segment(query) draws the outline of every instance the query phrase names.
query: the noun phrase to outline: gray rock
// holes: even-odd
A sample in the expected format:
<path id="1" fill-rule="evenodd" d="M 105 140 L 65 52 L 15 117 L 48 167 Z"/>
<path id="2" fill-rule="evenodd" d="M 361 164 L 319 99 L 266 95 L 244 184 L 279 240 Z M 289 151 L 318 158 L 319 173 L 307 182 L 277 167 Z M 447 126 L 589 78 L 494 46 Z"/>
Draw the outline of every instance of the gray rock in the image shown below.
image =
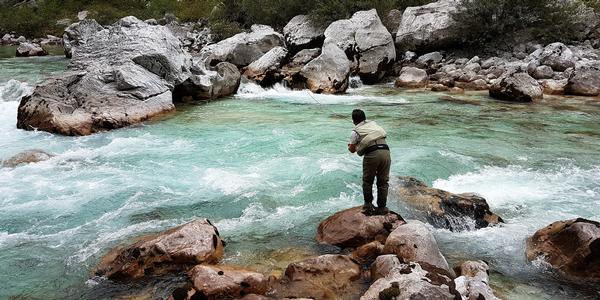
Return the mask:
<path id="1" fill-rule="evenodd" d="M 286 58 L 288 51 L 282 47 L 275 47 L 260 58 L 252 63 L 247 67 L 245 69 L 243 73 L 247 78 L 256 82 L 262 86 L 269 86 L 281 80 L 282 76 L 279 71 L 281 66 L 282 61 Z"/>
<path id="2" fill-rule="evenodd" d="M 330 24 L 325 31 L 325 44 L 332 43 L 336 45 L 345 52 L 350 59 L 356 60 L 357 66 L 357 73 L 363 82 L 368 84 L 377 82 L 385 75 L 385 71 L 391 66 L 396 57 L 394 42 L 390 34 L 383 25 L 375 9 L 367 11 L 361 11 L 357 12 L 349 19 L 336 21 Z"/>
<path id="3" fill-rule="evenodd" d="M 461 276 L 457 277 L 454 281 L 456 290 L 459 292 L 463 299 L 476 299 L 497 300 L 499 299 L 494 294 L 492 289 L 489 285 L 489 276 L 488 278 L 489 269 L 488 265 L 482 261 L 466 261 L 458 267 Z"/>
<path id="4" fill-rule="evenodd" d="M 554 72 L 552 68 L 548 66 L 544 65 L 536 68 L 535 69 L 532 75 L 533 78 L 538 79 L 548 79 L 553 78 L 554 74 Z"/>
<path id="5" fill-rule="evenodd" d="M 148 19 L 144 21 L 146 23 L 150 25 L 158 25 L 158 21 L 156 19 L 152 18 L 150 19 Z"/>
<path id="6" fill-rule="evenodd" d="M 480 64 L 475 62 L 476 63 L 468 63 L 464 68 L 465 71 L 479 72 L 482 68 L 481 68 Z"/>
<path id="7" fill-rule="evenodd" d="M 456 59 L 454 63 L 458 65 L 466 65 L 469 61 L 469 59 L 465 58 L 460 58 Z"/>
<path id="8" fill-rule="evenodd" d="M 404 61 L 413 61 L 418 58 L 417 54 L 414 52 L 410 51 L 406 51 L 404 54 Z"/>
<path id="9" fill-rule="evenodd" d="M 20 43 L 20 44 L 16 50 L 16 56 L 19 57 L 42 56 L 48 55 L 48 52 L 43 49 L 40 45 L 32 43 L 22 42 L 24 43 Z"/>
<path id="10" fill-rule="evenodd" d="M 474 56 L 474 57 L 470 59 L 467 63 L 467 65 L 469 64 L 473 64 L 475 63 L 480 64 L 481 60 L 479 56 Z"/>
<path id="11" fill-rule="evenodd" d="M 522 72 L 509 72 L 494 82 L 490 88 L 489 93 L 491 97 L 502 100 L 516 102 L 530 102 L 543 99 L 543 90 L 540 84 L 533 78 L 526 73 Z"/>
<path id="12" fill-rule="evenodd" d="M 326 43 L 322 49 L 322 53 L 316 58 L 311 61 L 302 68 L 299 74 L 303 79 L 306 84 L 307 88 L 316 93 L 323 93 L 332 94 L 345 92 L 348 87 L 350 70 L 350 63 L 345 54 L 338 46 L 333 43 Z"/>
<path id="13" fill-rule="evenodd" d="M 572 72 L 568 79 L 568 83 L 565 88 L 565 92 L 572 95 L 591 96 L 596 96 L 600 95 L 600 64 L 586 64 L 582 65 L 578 65 Z"/>
<path id="14" fill-rule="evenodd" d="M 314 48 L 312 49 L 304 49 L 296 53 L 288 65 L 290 67 L 294 67 L 301 66 L 305 65 L 321 54 L 321 49 L 319 48 Z"/>
<path id="15" fill-rule="evenodd" d="M 540 55 L 540 64 L 550 66 L 553 70 L 562 72 L 569 68 L 571 68 L 575 66 L 576 59 L 572 51 L 565 45 L 561 43 L 552 43 L 545 47 Z"/>
<path id="16" fill-rule="evenodd" d="M 453 271 L 450 269 L 446 260 L 440 251 L 434 236 L 425 224 L 416 220 L 409 220 L 407 223 L 399 226 L 387 237 L 384 247 L 384 253 L 389 254 L 394 254 L 400 257 L 406 261 L 415 262 L 423 262 L 429 264 L 453 274 Z"/>
<path id="17" fill-rule="evenodd" d="M 484 69 L 488 69 L 492 67 L 493 66 L 499 66 L 504 64 L 504 60 L 500 58 L 496 57 L 492 57 L 487 59 L 481 63 L 481 67 Z"/>
<path id="18" fill-rule="evenodd" d="M 429 68 L 433 66 L 434 65 L 441 63 L 443 59 L 443 55 L 439 52 L 432 52 L 420 56 L 416 61 L 417 65 L 422 68 Z"/>
<path id="19" fill-rule="evenodd" d="M 286 44 L 293 53 L 302 49 L 320 47 L 323 45 L 325 28 L 314 24 L 307 15 L 297 15 L 289 21 L 287 25 L 283 29 L 283 33 L 285 38 Z"/>
<path id="20" fill-rule="evenodd" d="M 241 79 L 241 74 L 236 66 L 227 62 L 221 62 L 213 67 L 198 59 L 194 59 L 192 67 L 192 73 L 188 80 L 177 86 L 173 92 L 173 97 L 174 101 L 190 102 L 197 101 L 205 101 L 235 94 L 239 87 Z"/>
<path id="21" fill-rule="evenodd" d="M 65 30 L 63 36 L 63 42 L 64 50 L 66 57 L 71 58 L 73 55 L 73 53 L 78 46 L 85 44 L 86 40 L 91 36 L 104 29 L 99 23 L 92 19 L 87 19 L 80 22 L 71 24 Z"/>
<path id="22" fill-rule="evenodd" d="M 403 67 L 398 78 L 396 79 L 395 84 L 398 87 L 417 88 L 421 88 L 426 86 L 428 82 L 428 76 L 426 71 L 418 68 L 410 67 Z"/>
<path id="23" fill-rule="evenodd" d="M 239 33 L 227 39 L 221 41 L 215 44 L 208 45 L 201 50 L 199 56 L 209 64 L 214 65 L 218 62 L 229 62 L 239 67 L 244 67 L 255 61 L 273 48 L 279 46 L 284 46 L 285 42 L 283 36 L 279 33 L 275 32 L 271 27 L 264 25 L 253 25 L 250 32 Z"/>
<path id="24" fill-rule="evenodd" d="M 396 44 L 400 49 L 409 50 L 418 50 L 439 49 L 453 45 L 461 41 L 462 35 L 457 28 L 457 23 L 452 19 L 452 14 L 456 12 L 460 1 L 450 0 L 442 0 L 418 7 L 409 7 L 405 9 L 396 36 Z"/>
<path id="25" fill-rule="evenodd" d="M 65 18 L 57 20 L 55 24 L 60 27 L 64 28 L 69 26 L 73 23 L 71 19 L 67 18 Z"/>
<path id="26" fill-rule="evenodd" d="M 27 42 L 27 40 L 24 36 L 20 36 L 14 41 L 17 43 L 23 43 Z"/>
<path id="27" fill-rule="evenodd" d="M 384 25 L 390 33 L 391 34 L 393 39 L 395 40 L 398 29 L 402 19 L 402 14 L 404 13 L 397 9 L 391 9 L 386 16 L 382 20 Z"/>
<path id="28" fill-rule="evenodd" d="M 392 270 L 398 267 L 403 267 L 407 265 L 401 262 L 397 255 L 391 254 L 385 255 L 379 255 L 371 265 L 370 270 L 371 276 L 371 280 L 374 281 L 387 276 L 392 272 Z"/>
<path id="29" fill-rule="evenodd" d="M 77 17 L 79 21 L 82 21 L 86 19 L 88 15 L 89 14 L 87 10 L 83 10 L 85 11 L 81 11 L 77 13 Z"/>

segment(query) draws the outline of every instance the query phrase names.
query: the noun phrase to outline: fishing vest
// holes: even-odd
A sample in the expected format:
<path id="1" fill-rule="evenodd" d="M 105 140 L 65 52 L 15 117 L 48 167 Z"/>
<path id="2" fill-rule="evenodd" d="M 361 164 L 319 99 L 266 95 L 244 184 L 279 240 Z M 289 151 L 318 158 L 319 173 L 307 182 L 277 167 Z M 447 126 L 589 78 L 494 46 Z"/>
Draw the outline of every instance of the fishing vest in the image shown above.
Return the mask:
<path id="1" fill-rule="evenodd" d="M 373 121 L 365 121 L 355 126 L 354 130 L 359 136 L 359 142 L 356 146 L 357 153 L 359 156 L 363 156 L 368 148 L 374 145 L 379 145 L 377 144 L 385 145 L 386 141 L 385 139 L 387 135 L 386 131 L 378 125 Z"/>

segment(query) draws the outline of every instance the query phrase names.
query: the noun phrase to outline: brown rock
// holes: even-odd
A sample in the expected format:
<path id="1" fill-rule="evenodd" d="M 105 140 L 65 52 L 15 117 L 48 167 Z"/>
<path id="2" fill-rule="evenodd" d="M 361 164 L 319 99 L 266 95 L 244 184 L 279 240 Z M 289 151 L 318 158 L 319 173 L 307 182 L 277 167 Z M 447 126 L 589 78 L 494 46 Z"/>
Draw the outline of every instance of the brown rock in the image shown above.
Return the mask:
<path id="1" fill-rule="evenodd" d="M 263 295 L 267 292 L 268 286 L 268 280 L 262 274 L 230 266 L 217 266 L 197 265 L 188 272 L 188 275 L 192 281 L 197 294 L 205 299 L 233 299 L 242 297 L 249 294 Z M 246 299 L 253 299 L 251 298 L 243 298 Z"/>
<path id="2" fill-rule="evenodd" d="M 541 83 L 543 87 L 544 91 L 545 94 L 556 95 L 563 95 L 565 92 L 565 88 L 567 84 L 567 79 L 560 80 L 548 79 L 547 80 L 543 80 Z"/>
<path id="3" fill-rule="evenodd" d="M 322 244 L 329 244 L 344 248 L 357 247 L 373 241 L 385 242 L 388 235 L 398 226 L 405 223 L 401 216 L 396 213 L 391 211 L 384 215 L 365 215 L 362 211 L 362 207 L 355 207 L 337 213 L 327 219 L 319 224 L 317 235 L 317 241 Z"/>
<path id="4" fill-rule="evenodd" d="M 383 253 L 384 245 L 378 241 L 374 241 L 357 248 L 351 253 L 351 257 L 360 263 L 366 265 L 372 263 L 377 257 Z"/>
<path id="5" fill-rule="evenodd" d="M 48 153 L 42 150 L 29 150 L 17 154 L 3 161 L 2 162 L 2 166 L 7 167 L 15 167 L 21 164 L 34 163 L 46 160 L 54 156 L 54 155 Z"/>
<path id="6" fill-rule="evenodd" d="M 441 92 L 448 91 L 450 88 L 442 84 L 433 84 L 431 87 L 431 91 L 436 92 Z"/>
<path id="7" fill-rule="evenodd" d="M 223 243 L 216 228 L 206 219 L 199 219 L 188 223 L 157 234 L 147 236 L 126 247 L 114 249 L 102 258 L 95 271 L 96 275 L 113 279 L 138 278 L 150 274 L 161 274 L 165 272 L 184 269 L 193 265 L 203 263 L 216 263 L 223 257 Z"/>
<path id="8" fill-rule="evenodd" d="M 371 280 L 374 281 L 387 276 L 391 273 L 392 270 L 398 267 L 407 266 L 403 262 L 397 255 L 391 254 L 383 255 L 377 257 L 375 261 L 371 266 L 370 270 L 371 274 Z"/>
<path id="9" fill-rule="evenodd" d="M 539 230 L 532 236 L 527 239 L 526 248 L 526 255 L 529 261 L 531 261 L 541 257 L 556 269 L 571 277 L 582 278 L 594 280 L 600 279 L 600 223 L 582 218 L 578 218 L 572 220 L 555 222 L 546 227 Z"/>
<path id="10" fill-rule="evenodd" d="M 428 82 L 428 76 L 426 71 L 422 69 L 411 67 L 404 67 L 401 71 L 399 77 L 396 79 L 395 84 L 397 87 L 418 88 L 425 87 Z"/>

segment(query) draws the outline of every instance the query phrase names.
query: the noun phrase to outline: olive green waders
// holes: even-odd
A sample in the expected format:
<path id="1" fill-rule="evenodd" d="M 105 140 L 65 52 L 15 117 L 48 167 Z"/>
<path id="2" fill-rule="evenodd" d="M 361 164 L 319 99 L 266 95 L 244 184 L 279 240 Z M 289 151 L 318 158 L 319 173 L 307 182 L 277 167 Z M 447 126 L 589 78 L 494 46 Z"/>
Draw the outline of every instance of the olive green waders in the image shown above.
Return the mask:
<path id="1" fill-rule="evenodd" d="M 377 205 L 380 209 L 386 207 L 387 198 L 389 183 L 389 175 L 391 162 L 390 151 L 386 149 L 379 149 L 372 152 L 365 154 L 363 158 L 363 193 L 365 204 L 372 204 L 374 198 L 372 188 L 375 178 L 377 178 Z"/>

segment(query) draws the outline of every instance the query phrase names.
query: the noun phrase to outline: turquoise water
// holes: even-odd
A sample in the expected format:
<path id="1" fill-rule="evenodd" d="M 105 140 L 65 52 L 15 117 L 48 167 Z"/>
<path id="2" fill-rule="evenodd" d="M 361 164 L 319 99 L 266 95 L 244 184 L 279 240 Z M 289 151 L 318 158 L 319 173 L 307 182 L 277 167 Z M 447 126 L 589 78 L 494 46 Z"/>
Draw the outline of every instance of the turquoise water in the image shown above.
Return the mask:
<path id="1" fill-rule="evenodd" d="M 316 101 L 305 91 L 290 91 L 280 87 L 266 91 L 252 84 L 243 84 L 239 95 L 208 104 L 183 106 L 163 120 L 85 137 L 64 137 L 41 132 L 28 132 L 15 129 L 18 99 L 43 77 L 64 69 L 69 61 L 56 57 L 0 60 L 0 159 L 25 150 L 39 148 L 57 155 L 46 162 L 10 168 L 0 168 L 0 240 L 0 297 L 89 299 L 108 298 L 146 285 L 115 284 L 91 277 L 90 270 L 105 252 L 142 234 L 162 230 L 199 217 L 211 218 L 227 241 L 225 262 L 253 266 L 267 273 L 286 265 L 280 261 L 332 250 L 313 242 L 318 222 L 337 211 L 361 203 L 360 179 L 361 160 L 346 152 L 346 142 L 352 126 L 348 114 L 358 106 L 389 131 L 393 158 L 392 176 L 410 175 L 426 180 L 429 184 L 454 192 L 476 192 L 486 197 L 493 211 L 505 218 L 507 225 L 463 233 L 435 230 L 441 248 L 452 264 L 465 259 L 486 259 L 493 269 L 492 282 L 499 294 L 508 299 L 541 298 L 554 299 L 598 297 L 598 289 L 590 285 L 577 286 L 557 280 L 539 264 L 532 266 L 524 260 L 524 238 L 551 222 L 580 216 L 600 221 L 600 105 L 597 98 L 555 98 L 540 104 L 510 104 L 493 101 L 483 94 L 459 96 L 463 101 L 440 100 L 441 94 L 401 91 L 385 85 L 353 89 L 345 96 L 312 95 Z M 391 195 L 389 205 L 409 219 L 412 214 Z M 175 277 L 161 282 L 164 291 L 182 279 Z"/>

